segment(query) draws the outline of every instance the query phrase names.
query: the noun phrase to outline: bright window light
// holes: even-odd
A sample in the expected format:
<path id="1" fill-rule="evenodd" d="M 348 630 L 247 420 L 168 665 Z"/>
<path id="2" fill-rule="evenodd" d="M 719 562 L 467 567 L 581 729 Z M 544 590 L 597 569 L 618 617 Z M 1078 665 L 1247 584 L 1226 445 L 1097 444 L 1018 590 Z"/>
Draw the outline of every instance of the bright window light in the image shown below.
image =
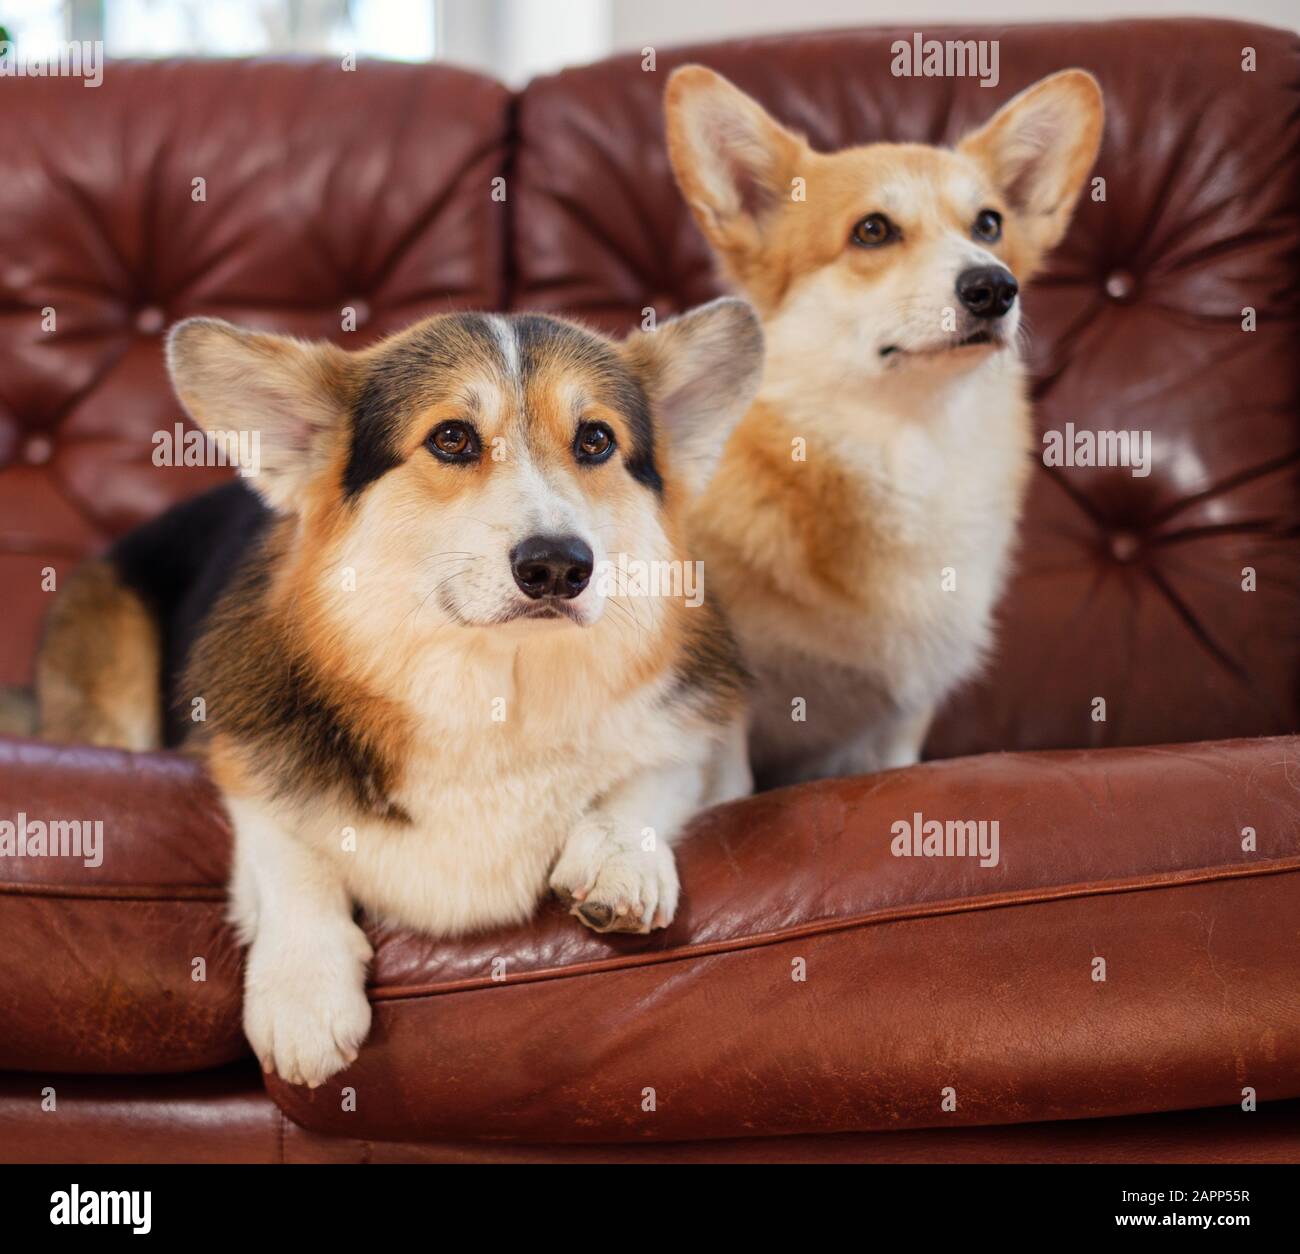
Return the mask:
<path id="1" fill-rule="evenodd" d="M 157 57 L 179 55 L 235 56 L 284 53 L 341 55 L 353 51 L 359 56 L 412 61 L 430 61 L 437 52 L 437 0 L 240 0 L 102 0 L 102 30 L 94 32 L 94 9 L 80 8 L 78 38 L 102 38 L 108 57 Z M 72 27 L 69 0 L 22 0 L 12 17 L 4 0 L 0 0 L 0 20 L 19 47 L 32 56 L 49 55 Z"/>

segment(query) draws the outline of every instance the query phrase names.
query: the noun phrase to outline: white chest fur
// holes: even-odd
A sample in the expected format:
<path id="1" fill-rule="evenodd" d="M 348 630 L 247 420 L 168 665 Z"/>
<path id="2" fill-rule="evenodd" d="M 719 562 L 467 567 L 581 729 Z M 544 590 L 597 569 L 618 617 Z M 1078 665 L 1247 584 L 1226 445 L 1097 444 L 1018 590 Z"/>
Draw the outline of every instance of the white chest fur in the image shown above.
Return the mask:
<path id="1" fill-rule="evenodd" d="M 834 591 L 787 559 L 770 581 L 789 595 L 735 596 L 732 611 L 747 661 L 759 679 L 754 715 L 756 761 L 825 754 L 880 727 L 879 743 L 862 753 L 860 769 L 899 760 L 891 746 L 892 725 L 922 717 L 977 668 L 990 642 L 993 610 L 1005 580 L 1028 466 L 1028 417 L 1021 366 L 1008 352 L 938 386 L 922 372 L 889 387 L 837 388 L 833 398 L 771 393 L 762 398 L 796 430 L 808 432 L 808 458 L 830 457 L 852 487 L 854 524 L 837 540 L 834 558 L 841 587 Z"/>
<path id="2" fill-rule="evenodd" d="M 662 685 L 656 683 L 617 700 L 574 684 L 564 700 L 541 684 L 521 684 L 516 669 L 462 666 L 451 683 L 444 671 L 412 676 L 417 706 L 430 712 L 405 763 L 401 783 L 391 798 L 411 819 L 405 824 L 339 815 L 320 802 L 299 818 L 300 830 L 331 861 L 352 895 L 372 915 L 434 934 L 452 934 L 527 918 L 546 888 L 548 871 L 575 825 L 598 797 L 634 770 L 657 761 L 672 761 L 675 749 L 673 719 L 662 707 Z"/>

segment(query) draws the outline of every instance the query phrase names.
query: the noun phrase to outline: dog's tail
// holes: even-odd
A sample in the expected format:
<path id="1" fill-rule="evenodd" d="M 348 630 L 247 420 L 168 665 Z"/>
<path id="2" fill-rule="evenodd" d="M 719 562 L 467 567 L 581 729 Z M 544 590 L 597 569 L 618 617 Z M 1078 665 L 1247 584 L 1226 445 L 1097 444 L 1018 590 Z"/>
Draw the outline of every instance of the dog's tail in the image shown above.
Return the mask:
<path id="1" fill-rule="evenodd" d="M 47 618 L 36 665 L 36 731 L 42 738 L 63 744 L 77 743 L 139 750 L 159 749 L 162 740 L 161 651 L 159 631 L 146 604 L 122 579 L 112 560 L 98 559 L 80 565 L 54 600 Z"/>
<path id="2" fill-rule="evenodd" d="M 36 735 L 37 709 L 35 695 L 32 689 L 13 685 L 0 685 L 0 734 L 27 737 Z"/>

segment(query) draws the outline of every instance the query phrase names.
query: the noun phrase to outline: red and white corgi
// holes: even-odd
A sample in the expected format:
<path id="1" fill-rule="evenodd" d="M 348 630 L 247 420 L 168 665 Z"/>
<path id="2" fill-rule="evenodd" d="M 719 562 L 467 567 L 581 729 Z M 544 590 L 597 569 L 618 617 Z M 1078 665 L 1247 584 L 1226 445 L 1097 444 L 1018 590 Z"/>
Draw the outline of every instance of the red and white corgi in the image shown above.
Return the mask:
<path id="1" fill-rule="evenodd" d="M 760 786 L 881 769 L 916 762 L 936 705 L 977 668 L 990 642 L 992 612 L 1004 583 L 1027 478 L 1031 432 L 1025 372 L 1018 349 L 1020 291 L 1064 233 L 1099 146 L 1104 108 L 1097 82 L 1080 69 L 1055 74 L 1018 95 L 954 149 L 883 143 L 818 153 L 725 79 L 702 66 L 676 70 L 665 95 L 669 152 L 680 187 L 727 275 L 761 313 L 767 352 L 760 393 L 732 436 L 693 520 L 714 592 L 720 592 L 756 681 L 750 758 Z"/>
<path id="2" fill-rule="evenodd" d="M 370 948 L 352 910 L 441 936 L 527 919 L 549 886 L 593 929 L 647 931 L 672 921 L 680 893 L 671 845 L 694 810 L 747 792 L 742 671 L 729 629 L 707 600 L 645 595 L 599 577 L 620 558 L 648 564 L 690 561 L 683 516 L 756 388 L 761 368 L 761 331 L 748 305 L 728 298 L 616 344 L 566 322 L 538 316 L 441 315 L 356 354 L 195 318 L 175 327 L 167 344 L 172 381 L 186 409 L 205 430 L 259 434 L 258 473 L 174 509 L 78 572 L 53 608 L 37 671 L 43 734 L 141 748 L 187 740 L 204 753 L 232 817 L 236 840 L 231 913 L 247 945 L 245 1030 L 260 1061 L 289 1081 L 317 1085 L 353 1060 L 371 1022 L 364 984 Z"/>

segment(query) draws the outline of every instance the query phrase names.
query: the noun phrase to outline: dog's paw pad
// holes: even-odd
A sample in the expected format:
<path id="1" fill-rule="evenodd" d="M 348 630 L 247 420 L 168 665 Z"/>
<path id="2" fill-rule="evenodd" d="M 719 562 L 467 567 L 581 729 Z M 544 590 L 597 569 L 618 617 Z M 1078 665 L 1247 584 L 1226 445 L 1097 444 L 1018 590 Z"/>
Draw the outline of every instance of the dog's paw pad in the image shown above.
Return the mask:
<path id="1" fill-rule="evenodd" d="M 679 894 L 679 882 L 671 848 L 663 841 L 648 849 L 618 841 L 610 824 L 587 822 L 574 834 L 550 878 L 550 888 L 576 919 L 596 933 L 644 933 L 669 925 L 675 913 Z"/>
<path id="2" fill-rule="evenodd" d="M 574 905 L 570 911 L 592 930 L 601 933 L 619 932 L 644 934 L 651 930 L 644 920 L 643 915 L 624 900 L 612 903 L 592 899 Z M 657 912 L 656 917 L 662 919 L 662 912 Z M 660 922 L 655 925 L 661 927 L 667 924 Z"/>
<path id="3" fill-rule="evenodd" d="M 602 902 L 589 901 L 573 905 L 572 912 L 595 931 L 608 931 L 616 916 L 614 907 Z"/>

